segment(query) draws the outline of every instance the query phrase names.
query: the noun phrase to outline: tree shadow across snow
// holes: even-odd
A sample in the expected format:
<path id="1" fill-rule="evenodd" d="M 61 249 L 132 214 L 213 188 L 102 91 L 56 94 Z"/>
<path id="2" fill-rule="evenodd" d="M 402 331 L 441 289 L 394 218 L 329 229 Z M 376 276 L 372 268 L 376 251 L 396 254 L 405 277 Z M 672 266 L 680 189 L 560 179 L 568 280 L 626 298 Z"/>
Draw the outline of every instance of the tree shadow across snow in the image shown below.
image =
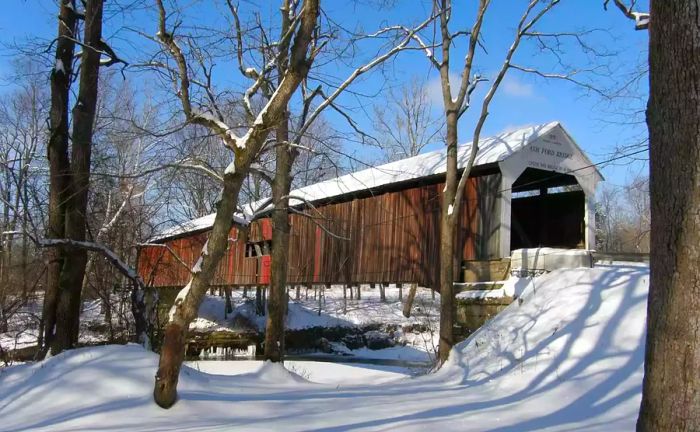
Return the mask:
<path id="1" fill-rule="evenodd" d="M 534 397 L 584 378 L 589 369 L 595 370 L 596 363 L 615 358 L 624 360 L 620 367 L 596 372 L 606 376 L 594 385 L 582 392 L 573 400 L 560 406 L 556 406 L 547 414 L 526 418 L 512 424 L 495 428 L 484 425 L 475 429 L 497 431 L 528 431 L 566 426 L 569 430 L 575 428 L 576 423 L 610 412 L 622 404 L 638 397 L 641 393 L 641 371 L 643 366 L 645 333 L 641 331 L 632 349 L 617 349 L 613 341 L 616 332 L 620 331 L 630 310 L 645 305 L 646 293 L 635 293 L 635 286 L 639 279 L 648 277 L 648 270 L 641 268 L 620 268 L 604 272 L 592 283 L 589 296 L 577 315 L 546 337 L 527 349 L 523 356 L 516 358 L 506 349 L 501 350 L 507 365 L 496 372 L 474 380 L 468 378 L 469 351 L 465 349 L 458 363 L 464 371 L 461 384 L 451 389 L 461 388 L 465 391 L 478 388 L 509 374 L 518 373 L 518 367 L 524 362 L 533 360 L 543 353 L 547 356 L 549 347 L 558 342 L 564 343 L 543 369 L 532 377 L 524 388 L 496 398 L 445 405 L 396 416 L 375 419 L 334 427 L 315 429 L 319 431 L 350 430 L 364 428 L 378 428 L 403 427 L 464 416 L 469 419 L 471 411 L 487 411 L 496 414 L 505 410 L 512 409 Z M 590 317 L 601 308 L 606 291 L 617 287 L 624 290 L 622 299 L 603 326 L 593 346 L 585 354 L 578 357 L 571 352 L 572 346 L 585 330 L 602 323 L 590 322 Z M 429 391 L 431 398 L 454 396 L 449 387 Z M 531 326 L 515 330 L 513 337 L 524 337 Z M 628 380 L 636 375 L 640 376 L 638 382 L 631 385 Z M 479 337 L 479 333 L 475 333 L 470 340 Z"/>
<path id="2" fill-rule="evenodd" d="M 0 375 L 0 415 L 13 421 L 2 426 L 13 432 L 42 428 L 76 430 L 77 421 L 85 430 L 116 429 L 140 425 L 142 430 L 273 429 L 326 431 L 428 429 L 435 426 L 443 430 L 531 431 L 548 428 L 553 430 L 614 429 L 619 421 L 627 425 L 638 409 L 644 356 L 644 316 L 646 296 L 643 279 L 648 280 L 648 269 L 637 267 L 611 267 L 602 269 L 570 270 L 535 279 L 535 287 L 524 293 L 522 306 L 516 302 L 453 351 L 452 363 L 434 375 L 373 386 L 339 387 L 305 382 L 267 383 L 255 375 L 215 376 L 183 368 L 179 402 L 171 412 L 157 411 L 149 397 L 153 381 L 144 382 L 144 376 L 152 376 L 157 360 L 154 355 L 145 356 L 139 347 L 103 347 L 94 358 L 77 357 L 56 370 L 61 356 L 10 374 L 12 381 Z M 124 391 L 106 401 L 102 395 L 92 403 L 81 403 L 75 409 L 32 407 L 32 398 L 53 393 L 49 401 L 65 392 L 54 387 L 70 385 L 73 393 L 84 393 L 86 398 L 109 391 L 108 383 L 132 386 L 134 398 Z M 206 418 L 177 415 L 179 411 L 206 410 Z M 555 289 L 540 290 L 542 282 L 561 284 Z M 136 412 L 154 417 L 134 420 L 128 414 Z M 126 417 L 103 425 L 105 417 L 122 416 Z M 102 377 L 106 383 L 91 382 L 91 376 Z M 102 367 L 113 365 L 113 371 L 95 370 Z M 135 362 L 127 367 L 124 362 Z"/>

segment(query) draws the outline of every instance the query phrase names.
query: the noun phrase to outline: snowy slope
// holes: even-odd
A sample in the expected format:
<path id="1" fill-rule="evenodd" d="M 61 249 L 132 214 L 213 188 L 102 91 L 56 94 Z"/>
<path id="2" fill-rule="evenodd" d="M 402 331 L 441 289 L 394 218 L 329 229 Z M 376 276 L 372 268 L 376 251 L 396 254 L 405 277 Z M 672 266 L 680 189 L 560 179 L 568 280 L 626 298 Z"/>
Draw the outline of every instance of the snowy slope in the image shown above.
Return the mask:
<path id="1" fill-rule="evenodd" d="M 640 399 L 643 365 L 645 306 L 649 275 L 646 267 L 620 265 L 589 269 L 560 270 L 538 278 L 520 281 L 523 302 L 516 302 L 453 351 L 447 366 L 433 375 L 372 385 L 360 384 L 361 368 L 347 372 L 347 377 L 333 385 L 313 383 L 273 365 L 266 365 L 255 372 L 233 376 L 211 375 L 185 367 L 180 380 L 180 401 L 169 411 L 160 410 L 151 400 L 152 383 L 158 357 L 135 346 L 113 346 L 77 350 L 54 357 L 40 364 L 15 366 L 0 372 L 0 431 L 36 430 L 66 431 L 83 430 L 181 431 L 186 430 L 314 430 L 318 431 L 379 430 L 531 431 L 536 430 L 633 430 Z"/>

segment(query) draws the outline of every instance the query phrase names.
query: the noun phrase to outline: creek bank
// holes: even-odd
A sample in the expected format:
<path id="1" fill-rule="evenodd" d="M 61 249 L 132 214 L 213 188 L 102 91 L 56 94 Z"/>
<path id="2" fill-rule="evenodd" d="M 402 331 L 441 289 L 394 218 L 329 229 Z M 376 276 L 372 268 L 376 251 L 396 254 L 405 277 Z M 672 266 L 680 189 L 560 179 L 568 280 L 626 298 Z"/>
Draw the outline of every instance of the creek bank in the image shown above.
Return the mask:
<path id="1" fill-rule="evenodd" d="M 405 346 L 407 342 L 405 335 L 410 333 L 419 334 L 428 330 L 425 325 L 415 324 L 398 325 L 394 324 L 369 324 L 358 326 L 335 326 L 329 327 L 317 326 L 300 329 L 285 330 L 285 349 L 289 355 L 315 353 L 348 355 L 351 350 L 366 348 L 370 350 L 379 350 L 399 346 Z M 205 330 L 191 330 L 187 348 L 187 358 L 191 360 L 210 358 L 219 358 L 254 357 L 263 351 L 264 331 L 248 328 L 247 329 Z"/>

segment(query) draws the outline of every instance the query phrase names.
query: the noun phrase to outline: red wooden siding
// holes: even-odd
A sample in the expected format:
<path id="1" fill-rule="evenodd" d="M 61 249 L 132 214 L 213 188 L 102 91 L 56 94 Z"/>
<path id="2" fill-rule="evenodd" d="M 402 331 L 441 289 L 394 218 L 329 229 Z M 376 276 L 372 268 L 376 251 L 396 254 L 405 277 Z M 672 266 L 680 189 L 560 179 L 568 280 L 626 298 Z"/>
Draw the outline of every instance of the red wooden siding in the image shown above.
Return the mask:
<path id="1" fill-rule="evenodd" d="M 439 220 L 443 183 L 433 183 L 346 201 L 317 206 L 318 211 L 306 210 L 311 217 L 290 213 L 291 234 L 288 267 L 288 280 L 290 284 L 313 283 L 368 283 L 391 282 L 418 283 L 424 286 L 436 286 L 438 274 Z M 461 208 L 456 252 L 458 260 L 491 258 L 497 255 L 499 213 L 497 196 L 500 183 L 500 173 L 471 178 L 467 185 Z M 166 248 L 155 246 L 145 246 L 140 251 L 139 271 L 144 280 L 154 286 L 183 286 L 189 280 L 189 271 L 198 256 L 207 234 L 200 233 L 164 242 L 187 266 L 182 265 Z M 213 285 L 252 285 L 269 283 L 268 257 L 245 257 L 246 244 L 241 240 L 231 242 L 213 281 Z M 266 217 L 251 224 L 248 242 L 258 242 L 272 238 L 272 224 Z M 233 227 L 230 238 L 238 239 L 238 231 Z"/>

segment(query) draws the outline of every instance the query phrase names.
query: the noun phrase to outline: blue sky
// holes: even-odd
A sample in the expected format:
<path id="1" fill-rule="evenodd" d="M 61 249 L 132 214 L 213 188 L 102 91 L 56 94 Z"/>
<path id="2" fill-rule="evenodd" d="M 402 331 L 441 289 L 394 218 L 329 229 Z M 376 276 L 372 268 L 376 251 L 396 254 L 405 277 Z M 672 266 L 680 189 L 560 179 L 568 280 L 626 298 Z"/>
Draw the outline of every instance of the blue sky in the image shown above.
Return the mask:
<path id="1" fill-rule="evenodd" d="M 620 124 L 614 112 L 631 107 L 626 101 L 609 104 L 600 97 L 588 94 L 580 88 L 566 82 L 546 80 L 511 70 L 493 102 L 483 135 L 489 135 L 521 125 L 544 123 L 554 120 L 561 121 L 594 162 L 606 160 L 617 146 L 628 144 L 646 133 L 644 125 Z M 610 57 L 593 60 L 609 63 L 612 72 L 595 78 L 595 85 L 607 88 L 613 86 L 646 58 L 647 33 L 633 31 L 633 25 L 616 10 L 603 11 L 602 0 L 564 0 L 542 23 L 542 31 L 574 31 L 601 29 L 588 35 L 586 40 L 597 49 L 611 53 Z M 370 74 L 354 86 L 353 90 L 366 96 L 348 96 L 341 100 L 362 128 L 371 132 L 372 104 L 382 105 L 388 88 L 416 79 L 424 80 L 434 102 L 434 111 L 438 116 L 441 106 L 437 71 L 431 69 L 423 54 L 417 51 L 404 52 L 385 66 L 383 74 Z M 415 24 L 429 15 L 429 2 L 410 0 L 397 1 L 394 8 L 378 10 L 373 0 L 355 2 L 335 1 L 322 2 L 328 15 L 348 28 L 361 28 L 370 31 L 391 23 Z M 56 31 L 55 14 L 56 6 L 54 0 L 4 0 L 4 12 L 0 17 L 0 40 L 4 43 L 22 43 L 29 38 L 39 37 L 50 41 Z M 475 69 L 485 77 L 493 76 L 500 66 L 505 49 L 511 42 L 515 25 L 525 3 L 521 0 L 494 0 L 485 22 L 483 34 L 487 53 L 479 51 Z M 151 10 L 138 10 L 126 17 L 120 16 L 108 18 L 105 28 L 108 39 L 127 59 L 138 56 L 144 42 L 131 32 L 117 29 L 124 20 L 131 26 L 155 33 Z M 223 24 L 224 0 L 187 0 L 180 3 L 187 5 L 183 18 L 185 25 L 202 22 Z M 602 172 L 610 184 L 620 184 L 645 169 L 644 164 L 624 159 L 613 166 L 603 167 Z M 544 55 L 531 44 L 524 44 L 516 56 L 515 63 L 548 71 L 552 69 L 551 56 Z M 455 1 L 452 23 L 453 30 L 471 25 L 475 1 Z M 472 109 L 460 122 L 460 142 L 469 141 L 484 91 L 476 92 Z M 582 69 L 592 65 L 578 49 L 568 45 L 564 60 Z M 11 70 L 12 50 L 2 46 L 0 50 L 0 76 L 7 77 Z M 452 55 L 454 72 L 458 73 L 465 51 L 464 42 L 455 46 Z M 278 2 L 261 2 L 263 19 L 274 19 Z M 336 64 L 328 67 L 323 73 L 333 74 L 336 82 L 351 70 Z M 374 150 L 348 145 L 349 150 L 366 159 L 377 156 Z M 221 86 L 237 85 L 236 79 L 229 80 L 223 70 L 218 79 Z M 348 128 L 338 116 L 329 114 L 328 119 L 341 130 Z M 241 1 L 242 13 L 253 8 L 254 2 Z M 636 91 L 643 99 L 646 94 L 646 81 Z M 369 51 L 378 47 L 370 43 L 363 46 Z M 648 2 L 641 2 L 640 9 L 646 8 Z M 12 85 L 4 80 L 5 90 Z M 437 142 L 430 149 L 441 148 Z M 141 78 L 131 74 L 137 82 Z"/>

